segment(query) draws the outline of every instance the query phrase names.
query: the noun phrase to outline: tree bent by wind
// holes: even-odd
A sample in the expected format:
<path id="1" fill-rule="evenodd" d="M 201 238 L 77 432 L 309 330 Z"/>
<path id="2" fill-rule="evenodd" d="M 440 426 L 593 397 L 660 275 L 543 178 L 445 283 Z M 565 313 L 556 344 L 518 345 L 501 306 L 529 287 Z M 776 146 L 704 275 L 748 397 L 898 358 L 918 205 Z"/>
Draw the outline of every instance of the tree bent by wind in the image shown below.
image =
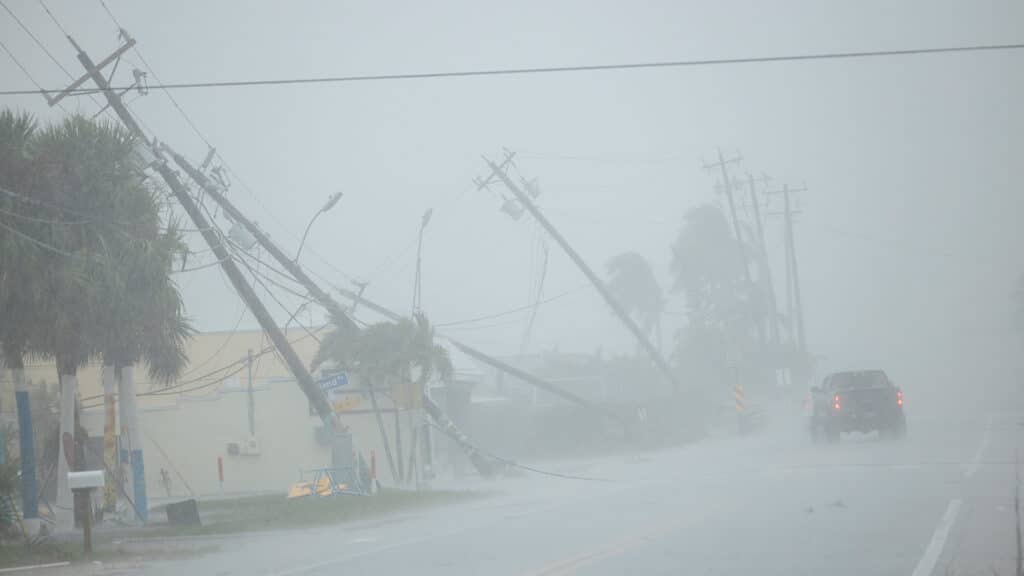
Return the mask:
<path id="1" fill-rule="evenodd" d="M 77 370 L 91 359 L 103 359 L 105 385 L 118 374 L 122 376 L 122 405 L 134 402 L 133 366 L 145 362 L 154 381 L 168 382 L 177 376 L 187 361 L 183 349 L 192 330 L 184 314 L 183 302 L 171 275 L 172 262 L 186 250 L 179 230 L 164 201 L 162 190 L 146 179 L 134 157 L 135 137 L 116 125 L 75 116 L 39 129 L 29 116 L 0 112 L 0 185 L 7 191 L 0 196 L 0 302 L 6 318 L 0 335 L 5 363 L 17 375 L 27 354 L 55 360 L 61 385 L 60 447 L 58 461 L 58 511 L 70 508 L 65 472 L 76 466 L 74 414 L 77 403 Z M 138 438 L 122 437 L 122 445 L 130 446 L 137 510 L 144 510 L 145 488 L 141 447 Z M 113 445 L 113 393 L 105 388 L 107 419 L 106 440 Z M 138 430 L 131 413 L 121 428 Z M 115 468 L 108 459 L 108 472 Z"/>
<path id="2" fill-rule="evenodd" d="M 346 320 L 332 318 L 333 329 L 323 338 L 312 364 L 314 371 L 329 362 L 336 368 L 344 370 L 357 377 L 371 401 L 384 446 L 391 476 L 397 481 L 401 480 L 400 466 L 391 450 L 377 400 L 377 392 L 395 390 L 397 386 L 408 386 L 441 431 L 458 442 L 476 468 L 485 476 L 495 473 L 495 465 L 492 459 L 482 454 L 426 394 L 426 385 L 436 375 L 442 382 L 450 382 L 454 375 L 454 369 L 448 350 L 435 341 L 434 330 L 425 314 L 417 313 L 411 318 L 374 323 L 361 330 L 353 330 Z"/>

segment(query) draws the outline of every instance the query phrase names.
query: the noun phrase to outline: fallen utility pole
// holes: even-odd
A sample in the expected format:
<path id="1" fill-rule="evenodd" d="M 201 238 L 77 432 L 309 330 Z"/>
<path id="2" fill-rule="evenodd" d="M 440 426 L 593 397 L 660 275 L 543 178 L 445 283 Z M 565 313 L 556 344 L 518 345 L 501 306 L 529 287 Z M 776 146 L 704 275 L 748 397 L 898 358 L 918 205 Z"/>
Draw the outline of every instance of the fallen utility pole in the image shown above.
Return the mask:
<path id="1" fill-rule="evenodd" d="M 648 354 L 670 383 L 674 393 L 679 393 L 679 385 L 675 375 L 667 362 L 641 329 L 609 291 L 602 281 L 535 205 L 528 194 L 524 193 L 507 175 L 501 167 L 485 157 L 484 159 L 494 175 L 498 177 L 513 194 L 520 203 L 562 248 L 594 286 L 618 318 L 629 330 Z"/>
<path id="2" fill-rule="evenodd" d="M 268 235 L 231 203 L 203 173 L 193 167 L 185 158 L 173 151 L 169 151 L 173 159 L 197 185 L 225 211 L 231 219 L 245 227 L 262 246 L 298 281 L 302 284 L 313 298 L 328 311 L 334 321 L 357 333 L 360 329 L 338 302 L 311 279 L 305 271 L 294 259 L 290 258 L 270 239 Z M 458 443 L 477 470 L 484 476 L 491 476 L 495 471 L 495 466 L 471 442 L 468 436 L 464 433 L 445 415 L 443 411 L 425 392 L 423 398 L 424 407 L 441 429 Z M 374 305 L 369 307 L 396 321 L 403 317 Z M 371 400 L 374 404 L 374 408 L 379 420 L 379 411 L 376 407 L 376 399 L 371 388 Z M 353 302 L 364 301 L 360 294 L 353 293 Z M 393 467 L 391 455 L 388 454 L 389 465 Z M 393 472 L 393 476 L 401 476 Z"/>
<path id="3" fill-rule="evenodd" d="M 223 243 L 176 174 L 165 162 L 158 161 L 153 165 L 168 185 L 215 255 L 236 291 L 268 335 L 326 427 L 331 430 L 336 429 L 337 420 L 323 393 L 289 342 L 232 258 Z M 78 52 L 78 58 L 107 100 L 110 106 L 129 130 L 142 142 L 153 149 L 153 142 L 149 141 L 134 118 L 123 103 L 119 95 L 112 90 L 107 80 L 82 48 L 69 36 L 69 40 Z"/>

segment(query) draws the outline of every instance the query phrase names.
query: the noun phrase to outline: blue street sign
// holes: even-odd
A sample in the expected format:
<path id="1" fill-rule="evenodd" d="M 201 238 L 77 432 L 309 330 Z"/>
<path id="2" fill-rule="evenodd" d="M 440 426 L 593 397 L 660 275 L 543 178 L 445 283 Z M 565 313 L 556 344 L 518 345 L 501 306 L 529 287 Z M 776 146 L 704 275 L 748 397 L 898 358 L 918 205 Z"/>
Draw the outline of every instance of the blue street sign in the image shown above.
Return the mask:
<path id="1" fill-rule="evenodd" d="M 318 383 L 322 390 L 325 392 L 348 385 L 348 380 L 347 373 L 342 372 L 340 373 L 334 374 L 320 380 Z"/>

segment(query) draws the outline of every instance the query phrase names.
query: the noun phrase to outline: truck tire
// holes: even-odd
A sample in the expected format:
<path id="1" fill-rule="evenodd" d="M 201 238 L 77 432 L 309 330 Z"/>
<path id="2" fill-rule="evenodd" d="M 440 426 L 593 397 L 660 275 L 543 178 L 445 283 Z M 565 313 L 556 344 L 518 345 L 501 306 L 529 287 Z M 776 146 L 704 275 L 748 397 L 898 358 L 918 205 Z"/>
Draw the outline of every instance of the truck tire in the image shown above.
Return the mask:
<path id="1" fill-rule="evenodd" d="M 838 426 L 832 426 L 830 425 L 825 427 L 825 436 L 828 443 L 838 443 L 840 440 L 840 431 Z"/>
<path id="2" fill-rule="evenodd" d="M 907 433 L 907 427 L 905 415 L 901 413 L 896 425 L 895 434 L 896 439 L 902 439 L 906 437 Z"/>

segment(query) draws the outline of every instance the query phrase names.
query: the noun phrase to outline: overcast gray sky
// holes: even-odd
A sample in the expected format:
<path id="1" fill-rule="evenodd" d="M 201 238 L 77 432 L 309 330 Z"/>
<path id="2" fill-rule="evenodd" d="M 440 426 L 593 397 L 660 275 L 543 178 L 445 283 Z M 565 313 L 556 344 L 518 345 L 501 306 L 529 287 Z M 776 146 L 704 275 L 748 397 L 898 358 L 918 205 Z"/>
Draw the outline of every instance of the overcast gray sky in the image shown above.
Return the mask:
<path id="1" fill-rule="evenodd" d="M 480 155 L 497 158 L 504 146 L 520 152 L 519 169 L 542 183 L 541 207 L 597 270 L 618 251 L 637 250 L 650 259 L 667 287 L 670 248 L 686 208 L 713 200 L 713 177 L 700 168 L 719 148 L 743 153 L 743 170 L 773 175 L 776 183 L 807 184 L 797 234 L 810 343 L 830 366 L 884 366 L 906 383 L 943 375 L 996 377 L 1020 348 L 1007 328 L 1008 292 L 1024 265 L 1021 255 L 1019 167 L 1024 129 L 1024 51 L 672 69 L 307 86 L 176 91 L 179 102 L 252 190 L 234 184 L 230 197 L 291 251 L 309 218 L 331 192 L 344 191 L 342 202 L 315 225 L 302 261 L 337 284 L 349 285 L 345 274 L 370 280 L 367 296 L 402 311 L 410 308 L 416 231 L 424 209 L 435 209 L 424 246 L 423 308 L 441 324 L 527 304 L 537 229 L 527 218 L 515 223 L 501 213 L 495 195 L 474 190 L 471 179 L 487 172 Z M 1024 7 L 1019 1 L 554 2 L 153 2 L 106 0 L 166 82 L 435 71 L 792 54 L 1022 42 Z M 584 289 L 541 308 L 532 349 L 632 351 L 633 343 L 592 290 Z M 242 307 L 216 268 L 181 277 L 190 315 L 203 330 L 231 329 Z M 51 1 L 46 3 L 96 61 L 117 46 L 116 30 L 97 0 Z M 199 162 L 206 148 L 160 92 L 132 102 L 132 108 L 162 140 Z M 0 37 L 45 87 L 65 85 L 69 80 L 2 11 Z M 511 316 L 451 332 L 494 353 L 515 353 L 526 316 Z M 80 73 L 73 52 L 36 1 L 5 0 L 70 71 Z M 553 246 L 546 294 L 553 295 L 586 284 L 568 259 Z M 32 86 L 5 55 L 0 58 L 0 86 L 10 89 Z M 4 104 L 52 116 L 40 97 L 6 97 Z M 781 224 L 776 219 L 767 230 L 777 255 L 781 248 Z M 93 114 L 95 104 L 83 97 L 70 107 Z M 674 297 L 669 310 L 682 311 L 684 302 Z"/>

